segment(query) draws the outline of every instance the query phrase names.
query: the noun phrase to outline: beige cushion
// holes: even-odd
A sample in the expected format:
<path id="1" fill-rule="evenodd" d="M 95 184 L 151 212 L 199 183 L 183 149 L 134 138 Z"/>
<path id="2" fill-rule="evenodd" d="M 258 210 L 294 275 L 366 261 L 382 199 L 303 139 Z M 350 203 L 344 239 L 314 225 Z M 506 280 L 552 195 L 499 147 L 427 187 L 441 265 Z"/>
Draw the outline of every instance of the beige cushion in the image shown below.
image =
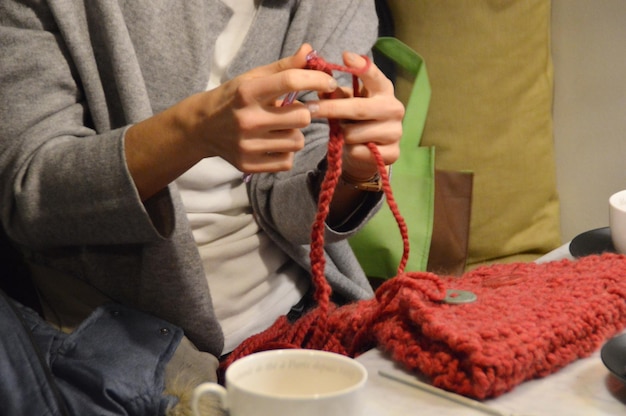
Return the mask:
<path id="1" fill-rule="evenodd" d="M 424 57 L 432 85 L 432 99 L 422 144 L 436 147 L 437 168 L 455 170 L 471 170 L 475 173 L 468 264 L 497 261 L 530 260 L 560 245 L 559 215 L 552 131 L 552 100 L 553 78 L 550 50 L 550 0 L 511 1 L 493 0 L 389 0 L 396 26 L 396 36 L 412 47 Z M 399 80 L 398 95 L 405 98 L 409 85 Z"/>

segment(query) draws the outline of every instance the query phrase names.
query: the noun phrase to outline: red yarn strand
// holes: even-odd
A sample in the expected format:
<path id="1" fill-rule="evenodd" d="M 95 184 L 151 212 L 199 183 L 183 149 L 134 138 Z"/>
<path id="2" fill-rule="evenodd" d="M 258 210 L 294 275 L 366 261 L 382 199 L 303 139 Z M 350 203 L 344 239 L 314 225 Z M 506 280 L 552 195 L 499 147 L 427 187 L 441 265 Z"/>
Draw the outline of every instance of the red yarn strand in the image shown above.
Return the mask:
<path id="1" fill-rule="evenodd" d="M 318 307 L 303 317 L 290 330 L 287 319 L 282 317 L 269 329 L 248 339 L 234 351 L 222 365 L 224 369 L 237 358 L 271 347 L 295 348 L 307 345 L 311 348 L 333 351 L 346 354 L 346 350 L 332 333 L 328 331 L 328 317 L 330 306 L 331 287 L 326 280 L 325 275 L 324 235 L 325 225 L 333 195 L 341 174 L 343 143 L 344 145 L 343 133 L 339 120 L 329 119 L 329 137 L 327 155 L 327 169 L 321 184 L 318 200 L 318 210 L 312 227 L 310 256 L 312 281 L 315 289 L 314 298 Z M 322 71 L 331 75 L 333 71 L 341 71 L 353 74 L 353 89 L 356 97 L 360 92 L 359 81 L 357 75 L 366 71 L 372 63 L 366 56 L 366 65 L 360 69 L 353 69 L 340 65 L 327 62 L 316 53 L 312 51 L 307 58 L 307 69 Z M 390 188 L 384 164 L 381 160 L 378 166 L 390 192 Z M 272 341 L 278 338 L 282 341 Z M 378 150 L 374 147 L 375 151 L 379 155 Z"/>

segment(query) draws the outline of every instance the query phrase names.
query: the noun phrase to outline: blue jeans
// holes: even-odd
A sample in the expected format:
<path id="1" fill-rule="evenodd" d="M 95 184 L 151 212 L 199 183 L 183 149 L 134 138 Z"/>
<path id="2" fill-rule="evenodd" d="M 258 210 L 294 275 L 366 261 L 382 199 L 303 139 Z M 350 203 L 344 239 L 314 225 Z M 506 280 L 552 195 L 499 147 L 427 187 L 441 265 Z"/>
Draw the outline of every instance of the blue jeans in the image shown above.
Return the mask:
<path id="1" fill-rule="evenodd" d="M 0 292 L 0 398 L 3 414 L 18 415 L 127 415 L 164 415 L 167 408 L 175 404 L 176 398 L 164 395 L 164 369 L 183 337 L 181 328 L 153 316 L 113 303 L 98 307 L 72 334 L 65 334 L 50 326 L 35 312 L 11 300 Z"/>

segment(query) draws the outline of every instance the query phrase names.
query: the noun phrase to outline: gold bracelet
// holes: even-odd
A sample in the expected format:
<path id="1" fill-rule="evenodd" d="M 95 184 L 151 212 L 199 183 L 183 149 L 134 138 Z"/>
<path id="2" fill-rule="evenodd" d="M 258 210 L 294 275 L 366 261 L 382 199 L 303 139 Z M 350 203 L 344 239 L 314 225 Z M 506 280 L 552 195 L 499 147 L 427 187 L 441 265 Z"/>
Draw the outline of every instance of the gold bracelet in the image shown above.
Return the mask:
<path id="1" fill-rule="evenodd" d="M 362 180 L 357 179 L 345 173 L 342 173 L 341 178 L 342 184 L 353 187 L 355 189 L 371 192 L 380 192 L 382 189 L 382 179 L 379 173 L 377 171 L 373 176 L 368 179 Z"/>

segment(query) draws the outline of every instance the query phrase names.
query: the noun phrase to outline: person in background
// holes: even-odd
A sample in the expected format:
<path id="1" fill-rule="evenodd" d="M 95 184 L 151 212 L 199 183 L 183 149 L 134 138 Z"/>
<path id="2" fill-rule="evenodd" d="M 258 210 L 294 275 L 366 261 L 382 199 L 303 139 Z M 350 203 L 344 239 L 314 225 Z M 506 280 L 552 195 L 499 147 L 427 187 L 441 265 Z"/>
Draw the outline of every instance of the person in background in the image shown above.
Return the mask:
<path id="1" fill-rule="evenodd" d="M 214 379 L 219 357 L 229 352 L 249 336 L 269 327 L 277 317 L 305 308 L 311 287 L 309 268 L 310 229 L 317 209 L 317 195 L 324 172 L 329 117 L 344 120 L 343 179 L 338 183 L 326 226 L 326 275 L 338 303 L 372 297 L 372 289 L 346 241 L 380 208 L 384 195 L 361 186 L 377 180 L 377 166 L 366 144 L 375 142 L 387 166 L 398 158 L 403 106 L 394 96 L 393 85 L 373 63 L 360 77 L 362 98 L 351 92 L 351 75 L 305 70 L 307 56 L 314 48 L 324 60 L 362 69 L 377 37 L 377 17 L 373 0 L 190 0 L 182 2 L 155 0 L 67 2 L 58 0 L 31 2 L 5 0 L 0 7 L 0 188 L 2 228 L 24 257 L 38 293 L 45 319 L 65 332 L 72 332 L 97 306 L 113 300 L 180 326 L 186 334 L 179 348 L 185 350 L 182 368 L 198 362 L 207 379 Z M 297 91 L 297 101 L 281 107 L 282 98 Z"/>

